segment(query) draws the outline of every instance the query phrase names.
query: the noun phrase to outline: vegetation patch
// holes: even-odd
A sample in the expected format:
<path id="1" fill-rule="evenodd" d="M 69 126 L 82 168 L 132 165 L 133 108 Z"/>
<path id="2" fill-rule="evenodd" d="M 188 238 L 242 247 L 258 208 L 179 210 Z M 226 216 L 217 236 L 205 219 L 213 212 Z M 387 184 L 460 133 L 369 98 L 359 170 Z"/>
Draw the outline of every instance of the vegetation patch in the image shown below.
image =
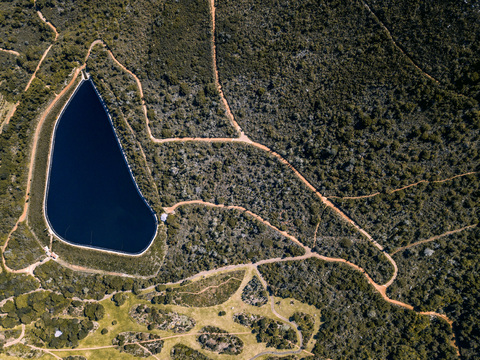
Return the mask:
<path id="1" fill-rule="evenodd" d="M 392 277 L 394 270 L 393 266 L 382 252 L 369 240 L 331 210 L 328 208 L 321 214 L 316 235 L 316 242 L 313 250 L 323 256 L 338 258 L 342 258 L 355 264 L 363 268 L 374 281 L 380 284 L 384 284 Z"/>
<path id="2" fill-rule="evenodd" d="M 322 322 L 313 352 L 317 357 L 366 358 L 394 358 L 406 351 L 415 358 L 444 359 L 456 359 L 456 350 L 451 346 L 452 330 L 445 321 L 423 316 L 387 302 L 375 291 L 362 274 L 343 264 L 325 262 L 318 259 L 303 260 L 262 265 L 258 268 L 269 285 L 274 295 L 284 298 L 292 298 L 313 305 L 322 310 Z"/>
<path id="3" fill-rule="evenodd" d="M 30 265 L 45 258 L 45 253 L 41 247 L 39 242 L 35 240 L 33 235 L 25 223 L 23 221 L 18 227 L 14 233 L 13 233 L 3 254 L 7 266 L 14 270 L 24 269 Z"/>
<path id="4" fill-rule="evenodd" d="M 19 343 L 5 349 L 5 351 L 6 355 L 11 356 L 27 359 L 36 359 L 41 357 L 45 354 L 42 351 L 34 349 L 25 345 L 21 343 Z"/>
<path id="5" fill-rule="evenodd" d="M 238 289 L 242 282 L 246 270 L 239 270 L 208 277 L 208 278 L 185 284 L 184 286 L 173 288 L 167 288 L 162 291 L 163 286 L 157 286 L 157 289 L 160 290 L 159 295 L 156 295 L 151 298 L 152 303 L 157 304 L 170 304 L 193 307 L 207 307 L 221 304 L 228 300 Z"/>
<path id="6" fill-rule="evenodd" d="M 0 2 L 0 48 L 18 52 L 20 55 L 7 54 L 0 51 L 0 92 L 7 96 L 11 100 L 18 100 L 43 53 L 53 39 L 53 33 L 46 24 L 41 21 L 37 14 L 33 3 L 25 0 L 14 0 L 16 1 Z"/>
<path id="7" fill-rule="evenodd" d="M 314 317 L 308 314 L 300 312 L 295 312 L 290 318 L 289 320 L 294 322 L 298 325 L 300 330 L 302 334 L 303 340 L 302 347 L 306 347 L 313 334 L 315 323 Z"/>
<path id="8" fill-rule="evenodd" d="M 207 350 L 221 354 L 234 355 L 240 354 L 243 350 L 243 341 L 236 336 L 232 335 L 228 335 L 226 331 L 216 327 L 212 326 L 206 326 L 200 330 L 203 334 L 198 337 L 197 341 L 201 344 L 202 348 Z"/>
<path id="9" fill-rule="evenodd" d="M 89 360 L 85 357 L 80 355 L 74 355 L 72 356 L 68 356 L 63 358 L 63 360 Z"/>
<path id="10" fill-rule="evenodd" d="M 22 324 L 29 324 L 33 321 L 35 321 L 45 314 L 52 314 L 56 315 L 63 311 L 70 303 L 70 299 L 65 298 L 63 295 L 47 291 L 39 291 L 20 295 L 13 300 L 8 300 L 0 309 L 1 312 L 8 315 L 0 318 L 0 323 L 3 327 L 10 328 Z"/>
<path id="11" fill-rule="evenodd" d="M 152 355 L 155 355 L 160 353 L 163 347 L 164 341 L 160 339 L 160 336 L 151 333 L 141 332 L 122 332 L 115 337 L 112 341 L 112 345 L 113 343 L 119 351 L 127 353 L 137 357 L 148 357 Z"/>
<path id="12" fill-rule="evenodd" d="M 190 331 L 196 324 L 195 320 L 185 315 L 174 312 L 168 312 L 159 308 L 141 304 L 132 307 L 129 313 L 130 317 L 140 324 L 147 326 L 150 330 L 157 329 L 167 331 L 172 331 L 176 333 L 184 333 Z"/>
<path id="13" fill-rule="evenodd" d="M 141 279 L 136 279 L 135 281 L 131 278 L 96 274 L 92 274 L 74 271 L 67 269 L 53 261 L 50 261 L 36 268 L 34 274 L 42 284 L 42 288 L 60 292 L 66 297 L 70 298 L 75 296 L 84 299 L 90 299 L 101 300 L 106 294 L 110 294 L 117 291 L 126 291 L 131 290 L 135 292 L 139 290 L 143 285 L 149 284 L 148 282 L 144 283 Z"/>
<path id="14" fill-rule="evenodd" d="M 168 143 L 156 147 L 153 175 L 156 179 L 162 203 L 166 206 L 171 206 L 181 201 L 200 200 L 220 204 L 242 206 L 281 230 L 286 231 L 307 245 L 312 245 L 315 227 L 318 222 L 318 216 L 324 206 L 320 199 L 298 178 L 288 166 L 281 163 L 277 158 L 263 150 L 247 144 L 237 143 L 205 143 L 187 142 L 185 143 Z M 304 251 L 292 249 L 295 255 Z"/>
<path id="15" fill-rule="evenodd" d="M 277 349 L 293 349 L 297 340 L 297 336 L 295 330 L 293 329 L 287 324 L 258 315 L 245 313 L 238 313 L 233 316 L 234 321 L 244 326 L 251 328 L 253 333 L 256 333 L 257 342 L 265 342 L 267 347 L 274 347 Z"/>
<path id="16" fill-rule="evenodd" d="M 173 360 L 209 360 L 211 359 L 201 353 L 185 345 L 181 344 L 176 344 L 172 349 L 170 354 L 172 359 Z"/>
<path id="17" fill-rule="evenodd" d="M 77 347 L 80 340 L 84 339 L 90 332 L 96 330 L 93 322 L 87 319 L 82 320 L 73 318 L 65 318 L 51 317 L 47 315 L 38 320 L 31 332 L 34 344 L 41 347 L 46 346 L 52 348 Z"/>
<path id="18" fill-rule="evenodd" d="M 420 311 L 433 311 L 444 313 L 452 320 L 457 342 L 465 359 L 476 359 L 480 353 L 480 326 L 476 320 L 480 317 L 479 307 L 475 305 L 480 293 L 476 283 L 475 277 L 480 269 L 480 230 L 478 227 L 409 248 L 393 256 L 399 268 L 397 279 L 388 289 L 388 296 L 396 300 L 407 302 Z"/>
<path id="19" fill-rule="evenodd" d="M 248 0 L 218 1 L 216 15 L 217 62 L 222 89 L 239 124 L 250 138 L 267 146 L 283 156 L 324 195 L 355 196 L 381 191 L 384 187 L 395 188 L 424 179 L 450 176 L 475 170 L 478 166 L 480 116 L 478 104 L 478 46 L 473 34 L 478 26 L 478 5 L 464 4 L 454 9 L 455 3 L 415 4 L 405 0 L 373 1 L 382 18 L 389 19 L 388 23 L 395 31 L 394 39 L 422 45 L 406 53 L 415 58 L 429 58 L 428 65 L 424 70 L 428 73 L 431 66 L 438 66 L 434 72 L 458 82 L 460 87 L 438 84 L 413 65 L 400 49 L 406 50 L 401 42 L 395 46 L 385 30 L 361 1 L 334 0 L 319 6 L 316 0 L 298 2 L 293 5 L 289 0 L 268 0 L 253 4 Z M 476 100 L 456 93 L 475 94 Z M 471 20 L 476 24 L 472 27 L 466 26 Z"/>
<path id="20" fill-rule="evenodd" d="M 176 281 L 202 271 L 229 265 L 255 262 L 263 259 L 281 257 L 296 254 L 303 254 L 303 249 L 275 230 L 242 211 L 233 209 L 215 208 L 200 204 L 198 205 L 185 205 L 177 208 L 174 215 L 170 215 L 166 221 L 168 231 L 167 242 L 167 254 L 159 274 L 159 282 Z"/>
<path id="21" fill-rule="evenodd" d="M 268 294 L 263 285 L 259 279 L 255 274 L 252 278 L 242 290 L 242 298 L 241 296 L 243 302 L 249 305 L 256 306 L 260 307 L 264 305 L 268 302 Z"/>
<path id="22" fill-rule="evenodd" d="M 17 338 L 21 335 L 21 330 L 19 329 L 13 329 L 11 330 L 4 330 L 0 331 L 0 348 L 4 348 L 3 347 L 5 344 L 6 343 L 13 340 Z"/>
<path id="23" fill-rule="evenodd" d="M 422 239 L 426 239 L 456 229 L 478 223 L 479 219 L 478 210 L 480 206 L 480 175 L 473 174 L 440 183 L 422 183 L 394 193 L 387 193 L 364 199 L 350 200 L 335 199 L 336 203 L 344 209 L 354 220 L 390 251 Z"/>
<path id="24" fill-rule="evenodd" d="M 35 278 L 30 275 L 22 274 L 15 274 L 6 272 L 2 272 L 0 275 L 0 301 L 8 298 L 13 296 L 17 296 L 24 293 L 38 289 L 38 283 Z"/>
<path id="25" fill-rule="evenodd" d="M 466 95 L 478 98 L 479 88 L 478 68 L 480 61 L 480 49 L 478 43 L 474 38 L 474 34 L 478 33 L 480 29 L 478 22 L 478 4 L 468 3 L 420 3 L 415 6 L 410 6 L 409 2 L 404 0 L 394 0 L 386 2 L 375 0 L 369 2 L 372 9 L 383 23 L 387 26 L 395 39 L 418 64 L 442 83 Z M 436 20 L 445 18 L 450 20 L 448 26 L 443 26 Z"/>

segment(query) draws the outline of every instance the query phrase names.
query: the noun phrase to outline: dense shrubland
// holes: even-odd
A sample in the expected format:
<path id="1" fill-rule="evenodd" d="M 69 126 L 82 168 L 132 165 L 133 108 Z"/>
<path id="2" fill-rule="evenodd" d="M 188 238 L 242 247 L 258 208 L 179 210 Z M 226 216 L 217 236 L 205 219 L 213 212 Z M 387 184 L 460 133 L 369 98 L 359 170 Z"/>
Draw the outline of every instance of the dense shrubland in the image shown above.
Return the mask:
<path id="1" fill-rule="evenodd" d="M 457 341 L 461 350 L 462 358 L 469 359 L 477 359 L 480 353 L 480 328 L 477 320 L 480 316 L 478 301 L 480 294 L 475 275 L 480 271 L 480 229 L 477 227 L 472 229 L 407 249 L 394 255 L 394 259 L 399 267 L 399 273 L 397 279 L 388 290 L 390 296 L 394 299 L 410 303 L 418 310 L 443 312 L 452 319 Z"/>
<path id="2" fill-rule="evenodd" d="M 273 156 L 259 149 L 245 144 L 219 143 L 198 143 L 188 142 L 164 144 L 158 147 L 155 154 L 153 175 L 156 180 L 162 202 L 166 207 L 185 200 L 202 200 L 220 204 L 241 206 L 259 215 L 276 227 L 286 231 L 307 245 L 312 245 L 315 227 L 318 220 L 318 214 L 324 206 L 321 202 L 294 174 L 288 167 L 282 164 Z"/>
<path id="3" fill-rule="evenodd" d="M 175 215 L 170 215 L 167 219 L 168 234 L 167 239 L 167 250 L 163 266 L 160 270 L 158 277 L 159 282 L 176 281 L 202 271 L 234 264 L 254 262 L 273 257 L 295 256 L 304 253 L 303 249 L 276 231 L 254 219 L 249 215 L 237 210 L 206 207 L 202 205 L 186 205 L 177 209 Z"/>
<path id="4" fill-rule="evenodd" d="M 335 199 L 334 201 L 361 226 L 366 230 L 379 242 L 389 250 L 406 245 L 413 242 L 424 239 L 466 226 L 477 224 L 480 218 L 480 178 L 478 174 L 474 174 L 441 183 L 422 183 L 404 190 L 391 193 L 387 193 L 364 199 L 348 200 Z"/>
<path id="5" fill-rule="evenodd" d="M 443 84 L 479 101 L 480 89 L 479 75 L 480 69 L 480 49 L 479 40 L 480 26 L 479 15 L 480 7 L 477 2 L 465 1 L 461 2 L 453 1 L 431 2 L 396 0 L 383 1 L 369 0 L 369 5 L 379 18 L 389 29 L 392 35 L 400 45 L 419 65 Z"/>
<path id="6" fill-rule="evenodd" d="M 188 347 L 188 346 L 181 344 L 176 344 L 172 349 L 171 354 L 170 354 L 172 359 L 175 360 L 210 360 L 210 358 L 195 350 Z"/>
<path id="7" fill-rule="evenodd" d="M 456 352 L 450 344 L 452 337 L 451 327 L 444 321 L 430 318 L 388 303 L 369 285 L 362 274 L 342 264 L 327 263 L 317 259 L 310 259 L 303 261 L 261 265 L 259 269 L 267 282 L 273 295 L 285 298 L 292 298 L 313 305 L 322 310 L 322 323 L 313 352 L 316 356 L 341 359 L 354 358 L 358 359 L 381 358 L 398 358 L 400 349 L 405 348 L 412 354 L 411 358 L 452 359 L 456 358 Z"/>
<path id="8" fill-rule="evenodd" d="M 5 258 L 6 265 L 10 268 L 16 270 L 25 268 L 32 264 L 45 258 L 45 253 L 42 248 L 40 243 L 35 238 L 29 228 L 22 222 L 18 227 L 16 231 L 12 234 L 7 246 L 3 254 Z"/>
<path id="9" fill-rule="evenodd" d="M 313 250 L 321 255 L 336 258 L 342 258 L 355 264 L 363 268 L 375 282 L 382 284 L 388 281 L 393 274 L 394 269 L 392 265 L 380 250 L 374 246 L 372 242 L 359 233 L 354 227 L 343 220 L 330 208 L 325 208 L 319 217 L 319 222 L 316 234 L 316 241 Z"/>
<path id="10" fill-rule="evenodd" d="M 478 168 L 480 114 L 477 101 L 443 88 L 423 75 L 393 44 L 383 29 L 360 1 L 334 0 L 320 3 L 314 0 L 291 3 L 286 0 L 250 1 L 228 0 L 217 3 L 217 49 L 220 80 L 233 112 L 238 121 L 250 138 L 268 146 L 285 157 L 325 195 L 366 194 L 388 187 L 396 187 L 423 178 L 446 177 Z M 463 21 L 451 18 L 446 10 L 441 20 L 430 19 L 437 23 Z M 400 17 L 405 14 L 390 10 Z M 404 34 L 414 39 L 414 34 Z"/>
<path id="11" fill-rule="evenodd" d="M 5 96 L 10 101 L 19 100 L 24 89 L 35 69 L 43 53 L 54 39 L 54 34 L 50 28 L 44 23 L 40 19 L 37 14 L 32 2 L 27 0 L 16 0 L 14 1 L 4 1 L 0 2 L 0 48 L 19 52 L 19 56 L 10 54 L 0 51 L 0 93 Z"/>

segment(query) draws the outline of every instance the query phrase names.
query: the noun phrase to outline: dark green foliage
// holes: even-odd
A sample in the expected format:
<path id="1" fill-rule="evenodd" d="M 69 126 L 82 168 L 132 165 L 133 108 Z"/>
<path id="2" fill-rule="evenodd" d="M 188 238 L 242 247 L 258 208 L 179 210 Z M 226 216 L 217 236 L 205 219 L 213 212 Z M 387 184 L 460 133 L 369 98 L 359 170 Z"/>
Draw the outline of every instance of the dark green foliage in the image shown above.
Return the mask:
<path id="1" fill-rule="evenodd" d="M 449 87 L 480 100 L 479 95 L 480 48 L 478 38 L 480 32 L 479 13 L 479 4 L 475 2 L 463 2 L 451 1 L 431 2 L 396 0 L 382 1 L 372 0 L 368 2 L 372 9 L 385 24 L 401 47 L 423 68 L 442 83 Z"/>
<path id="2" fill-rule="evenodd" d="M 247 0 L 218 1 L 216 15 L 217 60 L 221 84 L 237 121 L 248 136 L 281 154 L 325 195 L 357 195 L 373 193 L 385 187 L 395 187 L 438 175 L 444 178 L 477 169 L 479 161 L 478 155 L 480 122 L 478 102 L 438 85 L 419 71 L 393 43 L 361 1 L 335 0 L 320 3 L 313 0 L 292 3 L 286 0 L 251 1 Z M 462 4 L 452 13 L 447 10 L 456 6 L 454 1 L 443 1 L 430 5 L 401 0 L 376 3 L 380 8 L 388 8 L 389 25 L 397 24 L 397 18 L 402 17 L 399 27 L 415 30 L 396 33 L 412 43 L 420 43 L 435 51 L 413 50 L 413 54 L 431 59 L 444 70 L 446 66 L 452 69 L 457 65 L 441 63 L 445 56 L 457 64 L 469 59 L 445 77 L 459 78 L 461 72 L 468 72 L 477 85 L 478 49 L 478 5 Z M 417 8 L 437 8 L 430 17 Z M 416 22 L 420 18 L 432 26 L 426 30 Z M 431 43 L 429 34 L 442 27 Z M 458 36 L 447 27 L 452 24 L 452 29 L 461 28 Z M 395 3 L 401 3 L 400 8 L 408 8 L 408 12 L 400 11 Z M 407 14 L 415 13 L 413 23 Z M 468 19 L 475 22 L 470 30 Z M 433 55 L 441 52 L 445 54 L 440 57 Z M 436 48 L 439 41 L 444 46 Z M 451 34 L 444 39 L 445 32 Z"/>
<path id="3" fill-rule="evenodd" d="M 23 274 L 15 274 L 3 272 L 0 275 L 0 300 L 8 298 L 12 296 L 17 296 L 24 293 L 34 290 L 38 288 L 38 283 L 32 276 Z"/>
<path id="4" fill-rule="evenodd" d="M 104 316 L 105 314 L 105 310 L 103 306 L 99 303 L 87 303 L 84 308 L 84 314 L 88 319 L 97 321 L 101 320 Z"/>
<path id="5" fill-rule="evenodd" d="M 54 318 L 50 317 L 48 314 L 44 314 L 35 324 L 35 326 L 31 331 L 34 343 L 38 346 L 47 346 L 51 348 L 56 348 L 73 347 L 78 346 L 78 342 L 86 337 L 94 328 L 93 323 L 89 320 Z M 55 336 L 57 331 L 59 331 L 63 334 Z"/>
<path id="6" fill-rule="evenodd" d="M 113 295 L 111 299 L 115 304 L 117 306 L 121 306 L 125 303 L 128 298 L 128 295 L 124 293 L 117 293 Z"/>
<path id="7" fill-rule="evenodd" d="M 168 235 L 167 240 L 167 256 L 157 279 L 162 282 L 176 281 L 202 271 L 233 264 L 255 262 L 266 258 L 299 255 L 303 255 L 303 249 L 271 228 L 264 225 L 249 215 L 234 209 L 222 209 L 207 207 L 203 205 L 185 205 L 176 210 L 176 214 L 167 218 Z"/>
<path id="8" fill-rule="evenodd" d="M 323 206 L 319 198 L 301 182 L 288 166 L 281 163 L 278 159 L 262 150 L 246 144 L 228 143 L 169 143 L 158 147 L 154 160 L 155 164 L 154 177 L 158 179 L 158 187 L 162 203 L 168 206 L 184 200 L 202 200 L 210 202 L 222 202 L 226 205 L 235 205 L 244 207 L 281 229 L 298 238 L 307 245 L 311 245 L 318 216 Z"/>
<path id="9" fill-rule="evenodd" d="M 478 174 L 474 174 L 439 183 L 431 182 L 427 184 L 423 183 L 397 192 L 378 195 L 370 198 L 353 200 L 333 200 L 343 209 L 361 226 L 368 232 L 389 251 L 416 241 L 426 239 L 458 228 L 479 223 L 480 216 L 480 178 Z"/>
<path id="10" fill-rule="evenodd" d="M 8 300 L 0 310 L 4 313 L 7 313 L 7 316 L 1 318 L 1 325 L 5 327 L 11 327 L 20 324 L 29 324 L 38 319 L 45 313 L 57 315 L 67 307 L 70 305 L 70 299 L 66 299 L 63 295 L 47 291 L 38 291 L 18 296 L 13 300 Z"/>
<path id="11" fill-rule="evenodd" d="M 14 270 L 22 269 L 32 264 L 45 258 L 45 253 L 42 248 L 29 229 L 24 223 L 21 223 L 17 229 L 12 235 L 9 241 L 6 249 L 3 253 L 7 266 Z"/>
<path id="12" fill-rule="evenodd" d="M 265 279 L 269 284 L 274 295 L 286 298 L 293 298 L 313 305 L 322 310 L 322 323 L 313 352 L 316 356 L 340 359 L 361 359 L 376 358 L 387 359 L 393 356 L 398 346 L 407 347 L 421 359 L 456 359 L 456 352 L 451 345 L 452 337 L 451 328 L 445 321 L 419 315 L 412 311 L 387 303 L 367 282 L 361 273 L 351 269 L 346 265 L 329 263 L 316 259 L 309 259 L 304 261 L 289 262 L 261 265 L 259 269 Z"/>
<path id="13" fill-rule="evenodd" d="M 87 360 L 87 358 L 83 356 L 79 355 L 71 355 L 73 356 L 68 356 L 63 358 L 63 360 Z"/>
<path id="14" fill-rule="evenodd" d="M 155 293 L 146 294 L 151 300 L 153 304 L 170 304 L 191 307 L 208 307 L 218 305 L 227 301 L 238 289 L 242 282 L 246 270 L 238 270 L 216 275 L 190 283 L 181 287 L 169 288 L 159 291 L 159 294 Z"/>
<path id="15" fill-rule="evenodd" d="M 316 237 L 316 246 L 312 249 L 321 255 L 336 258 L 342 258 L 355 264 L 363 268 L 373 280 L 380 284 L 386 283 L 393 275 L 394 269 L 392 265 L 380 250 L 370 241 L 364 237 L 352 226 L 342 219 L 330 208 L 326 208 L 319 216 L 320 219 Z"/>
<path id="16" fill-rule="evenodd" d="M 129 314 L 135 321 L 152 329 L 168 330 L 177 333 L 184 333 L 190 331 L 195 325 L 195 320 L 185 315 L 174 312 L 169 312 L 162 309 L 141 304 L 142 305 L 134 305 L 130 310 Z"/>
<path id="17" fill-rule="evenodd" d="M 55 262 L 51 261 L 39 266 L 35 270 L 35 275 L 40 281 L 43 288 L 61 292 L 66 297 L 70 297 L 76 296 L 85 299 L 92 299 L 101 300 L 106 294 L 110 294 L 116 291 L 123 291 L 132 290 L 134 284 L 141 286 L 146 283 L 139 279 L 125 278 L 113 276 L 75 272 L 69 269 L 64 268 Z"/>
<path id="18" fill-rule="evenodd" d="M 171 356 L 172 360 L 210 360 L 210 358 L 195 350 L 188 347 L 188 346 L 181 344 L 176 344 L 172 349 L 170 356 Z"/>
<path id="19" fill-rule="evenodd" d="M 257 306 L 261 306 L 265 305 L 268 301 L 268 294 L 262 284 L 258 277 L 254 275 L 244 288 L 242 292 L 242 301 L 249 305 Z"/>
<path id="20" fill-rule="evenodd" d="M 234 314 L 233 320 L 242 325 L 251 328 L 253 333 L 256 333 L 257 342 L 265 342 L 267 347 L 274 347 L 277 349 L 292 349 L 297 341 L 297 335 L 294 329 L 293 329 L 287 324 L 264 317 L 263 316 L 245 313 Z"/>
<path id="21" fill-rule="evenodd" d="M 204 334 L 197 337 L 197 341 L 201 344 L 202 348 L 207 350 L 221 354 L 234 355 L 240 354 L 243 350 L 243 341 L 236 336 L 232 335 L 221 335 L 221 333 L 227 333 L 226 331 L 214 326 L 206 326 L 199 331 Z"/>
<path id="22" fill-rule="evenodd" d="M 295 312 L 290 318 L 289 320 L 294 322 L 298 325 L 300 330 L 302 334 L 303 340 L 302 346 L 305 348 L 313 334 L 315 323 L 315 318 L 308 314 L 299 312 Z"/>
<path id="23" fill-rule="evenodd" d="M 480 291 L 475 278 L 480 270 L 480 231 L 479 227 L 410 248 L 402 252 L 395 254 L 394 258 L 399 268 L 399 273 L 397 279 L 388 290 L 389 296 L 396 300 L 404 301 L 413 305 L 419 310 L 428 311 L 444 312 L 454 321 L 453 326 L 463 359 L 477 359 L 480 355 L 480 328 L 477 320 L 480 316 L 478 302 Z"/>

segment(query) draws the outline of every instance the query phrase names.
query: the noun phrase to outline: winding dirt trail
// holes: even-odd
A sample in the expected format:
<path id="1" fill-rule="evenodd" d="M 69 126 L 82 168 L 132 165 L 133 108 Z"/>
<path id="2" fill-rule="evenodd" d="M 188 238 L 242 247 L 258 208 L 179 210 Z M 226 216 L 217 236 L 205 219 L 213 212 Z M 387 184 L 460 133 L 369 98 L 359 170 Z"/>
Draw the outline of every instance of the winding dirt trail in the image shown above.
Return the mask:
<path id="1" fill-rule="evenodd" d="M 386 33 L 388 37 L 392 42 L 395 47 L 408 59 L 411 64 L 425 76 L 429 79 L 438 84 L 440 83 L 440 82 L 430 75 L 417 65 L 417 63 L 398 45 L 394 39 L 390 31 L 371 9 L 365 1 L 362 1 L 363 5 L 374 18 L 377 23 L 383 28 Z"/>
<path id="2" fill-rule="evenodd" d="M 180 202 L 176 204 L 171 207 L 164 207 L 164 210 L 168 213 L 174 213 L 175 209 L 179 207 L 184 205 L 199 204 L 211 207 L 218 208 L 233 209 L 241 211 L 246 213 L 262 223 L 275 230 L 295 243 L 301 247 L 305 247 L 298 239 L 284 231 L 281 230 L 276 227 L 256 214 L 240 206 L 232 205 L 216 204 L 207 202 L 200 200 L 192 200 Z"/>
<path id="3" fill-rule="evenodd" d="M 41 65 L 49 52 L 53 45 L 52 43 L 45 51 L 42 56 L 38 63 L 36 68 L 34 72 L 28 82 L 24 90 L 25 93 L 29 88 L 33 80 L 35 79 L 36 75 L 36 74 L 40 68 Z"/>
<path id="4" fill-rule="evenodd" d="M 27 184 L 25 194 L 24 208 L 21 215 L 10 232 L 7 236 L 5 243 L 2 247 L 2 262 L 5 268 L 9 271 L 5 264 L 5 260 L 3 253 L 8 245 L 9 239 L 20 223 L 26 220 L 27 215 L 29 208 L 29 204 L 31 186 L 36 154 L 39 136 L 45 120 L 59 100 L 68 92 L 75 83 L 76 80 L 81 71 L 85 68 L 85 63 L 88 58 L 93 47 L 99 43 L 99 40 L 95 40 L 90 46 L 87 52 L 84 64 L 74 70 L 72 78 L 68 84 L 62 90 L 50 103 L 41 115 L 37 125 L 35 131 L 32 141 L 32 148 L 30 156 L 30 160 L 28 166 L 29 169 L 27 177 Z"/>
<path id="5" fill-rule="evenodd" d="M 21 324 L 21 329 L 22 327 L 21 333 L 19 337 L 11 341 L 4 344 L 4 347 L 7 347 L 12 346 L 21 342 L 23 339 L 25 335 L 25 324 Z"/>
<path id="6" fill-rule="evenodd" d="M 474 224 L 472 225 L 466 226 L 462 228 L 446 232 L 442 234 L 423 240 L 418 241 L 397 249 L 391 253 L 392 256 L 399 252 L 401 252 L 409 248 L 425 243 L 431 242 L 450 235 L 469 229 L 473 228 L 478 226 L 478 224 Z"/>
<path id="7" fill-rule="evenodd" d="M 474 172 L 469 172 L 461 174 L 456 175 L 445 179 L 439 180 L 421 180 L 415 183 L 409 184 L 402 187 L 385 192 L 376 192 L 368 195 L 354 196 L 347 196 L 343 197 L 337 196 L 329 196 L 328 199 L 332 199 L 351 200 L 361 199 L 373 197 L 382 194 L 392 194 L 396 192 L 404 190 L 418 185 L 424 183 L 441 183 L 445 182 L 461 177 L 477 174 L 479 172 L 473 171 Z"/>
<path id="8" fill-rule="evenodd" d="M 250 359 L 253 360 L 267 354 L 276 355 L 287 355 L 298 354 L 304 351 L 301 347 L 303 343 L 303 335 L 298 326 L 295 322 L 291 321 L 277 312 L 274 306 L 275 302 L 274 296 L 270 296 L 270 305 L 272 313 L 278 318 L 284 322 L 290 325 L 295 331 L 297 335 L 298 344 L 290 343 L 299 349 L 295 350 L 292 350 L 284 352 L 276 351 L 268 351 L 260 353 Z M 265 290 L 268 289 L 268 284 L 264 279 L 257 266 L 255 266 L 256 273 Z M 308 353 L 312 355 L 314 354 Z"/>
<path id="9" fill-rule="evenodd" d="M 217 64 L 216 46 L 215 29 L 216 20 L 215 15 L 215 0 L 209 0 L 211 16 L 212 31 L 211 29 L 212 37 L 212 61 L 214 77 L 214 80 L 222 102 L 225 108 L 227 116 L 231 123 L 241 138 L 245 135 L 241 128 L 236 121 L 231 110 L 224 94 L 222 88 L 220 84 L 219 79 Z"/>
<path id="10" fill-rule="evenodd" d="M 212 19 L 212 51 L 215 82 L 229 119 L 236 130 L 239 134 L 239 138 L 189 138 L 157 139 L 153 137 L 150 129 L 145 100 L 141 83 L 137 76 L 116 59 L 111 51 L 107 48 L 108 53 L 116 64 L 135 79 L 140 94 L 142 107 L 146 121 L 146 127 L 150 140 L 155 143 L 180 142 L 192 141 L 201 142 L 238 142 L 245 143 L 267 152 L 279 160 L 283 164 L 291 169 L 294 173 L 322 202 L 325 206 L 331 208 L 345 221 L 351 225 L 373 243 L 377 248 L 383 252 L 394 268 L 394 273 L 390 280 L 384 285 L 378 285 L 360 266 L 339 258 L 329 258 L 313 252 L 293 236 L 277 228 L 256 214 L 240 206 L 227 206 L 220 204 L 214 204 L 197 200 L 181 202 L 165 209 L 168 213 L 174 212 L 177 207 L 187 204 L 202 204 L 208 206 L 239 210 L 246 213 L 285 236 L 300 246 L 305 250 L 305 254 L 297 257 L 276 258 L 263 260 L 253 264 L 232 265 L 212 270 L 201 272 L 189 278 L 190 279 L 222 271 L 246 267 L 257 267 L 263 264 L 306 259 L 314 257 L 324 261 L 344 263 L 354 269 L 363 273 L 367 280 L 380 294 L 385 301 L 413 311 L 413 306 L 387 297 L 386 290 L 396 278 L 398 271 L 397 265 L 390 255 L 384 251 L 383 247 L 378 243 L 371 236 L 331 202 L 328 198 L 324 196 L 298 171 L 284 158 L 264 145 L 254 142 L 247 137 L 236 122 L 220 85 L 217 67 L 215 37 L 215 11 L 214 0 L 210 0 Z M 29 206 L 29 198 L 34 162 L 39 134 L 46 117 L 59 100 L 74 84 L 81 70 L 85 69 L 85 64 L 93 47 L 98 44 L 106 46 L 102 40 L 96 40 L 90 45 L 83 65 L 75 69 L 71 81 L 54 99 L 43 113 L 40 119 L 33 138 L 32 151 L 30 159 L 24 209 L 21 216 L 8 236 L 2 250 L 4 250 L 12 233 L 17 229 L 19 223 L 25 221 Z M 66 263 L 61 260 L 56 260 L 62 265 L 78 271 L 125 276 L 129 275 L 118 273 L 111 273 L 84 268 Z M 115 347 L 111 345 L 99 347 L 80 349 L 53 349 L 47 351 L 73 351 L 102 349 Z M 433 312 L 420 312 L 418 314 L 439 317 L 452 325 L 452 321 L 444 315 Z M 396 44 L 387 28 L 379 22 L 385 29 L 396 46 L 425 75 L 435 82 L 436 80 L 419 68 Z M 40 18 L 48 24 L 55 32 L 55 41 L 58 37 L 58 33 L 53 25 L 45 20 L 42 14 L 38 12 Z M 164 338 L 164 339 L 184 336 L 199 335 L 197 334 L 183 334 Z M 378 22 L 379 20 L 371 10 L 365 2 L 364 4 Z M 44 54 L 38 68 L 48 52 L 51 46 Z M 2 261 L 5 265 L 5 260 L 2 255 Z M 276 313 L 277 317 L 282 318 L 280 314 Z M 272 311 L 276 311 L 271 303 Z M 133 278 L 140 278 L 137 276 L 129 276 Z M 453 176 L 453 178 L 466 175 Z"/>
<path id="11" fill-rule="evenodd" d="M 56 28 L 51 22 L 47 21 L 43 14 L 42 14 L 40 10 L 38 10 L 37 13 L 40 19 L 48 26 L 53 30 L 55 34 L 55 38 L 54 41 L 57 41 L 59 34 Z M 34 1 L 34 6 L 36 6 L 36 1 Z"/>
<path id="12" fill-rule="evenodd" d="M 198 292 L 190 292 L 186 291 L 176 292 L 176 294 L 185 294 L 198 295 L 203 293 L 209 290 L 214 288 L 218 288 L 226 284 L 232 280 L 236 280 L 240 282 L 240 284 L 243 280 L 233 277 L 232 277 L 227 280 L 217 285 L 215 285 L 209 286 L 205 288 Z"/>
<path id="13" fill-rule="evenodd" d="M 0 48 L 0 51 L 3 52 L 11 54 L 16 56 L 20 56 L 20 53 L 16 52 L 18 51 L 3 49 L 4 48 Z"/>

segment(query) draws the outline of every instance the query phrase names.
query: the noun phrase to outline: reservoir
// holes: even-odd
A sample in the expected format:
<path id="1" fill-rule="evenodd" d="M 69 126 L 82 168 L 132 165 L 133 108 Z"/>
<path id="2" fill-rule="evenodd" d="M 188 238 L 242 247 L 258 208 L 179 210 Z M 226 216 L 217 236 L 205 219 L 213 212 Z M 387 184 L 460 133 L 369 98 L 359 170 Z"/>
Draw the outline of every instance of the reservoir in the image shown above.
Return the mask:
<path id="1" fill-rule="evenodd" d="M 141 253 L 150 245 L 156 233 L 158 219 L 141 194 L 129 169 L 108 114 L 91 80 L 85 80 L 79 86 L 62 113 L 56 125 L 51 155 L 45 202 L 45 214 L 51 228 L 58 237 L 71 244 L 125 253 L 130 255 Z"/>

